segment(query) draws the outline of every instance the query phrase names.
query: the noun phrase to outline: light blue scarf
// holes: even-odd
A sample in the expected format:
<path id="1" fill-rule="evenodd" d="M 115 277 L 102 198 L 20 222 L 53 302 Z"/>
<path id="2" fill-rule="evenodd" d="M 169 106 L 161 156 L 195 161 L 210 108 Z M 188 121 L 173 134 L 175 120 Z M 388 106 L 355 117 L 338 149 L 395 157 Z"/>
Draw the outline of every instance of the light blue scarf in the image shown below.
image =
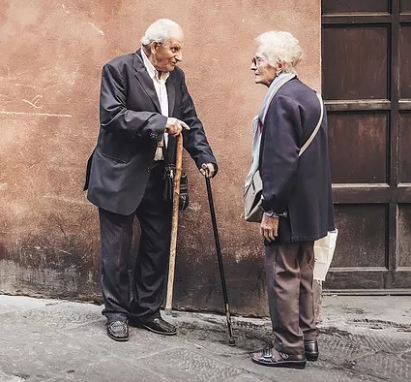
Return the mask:
<path id="1" fill-rule="evenodd" d="M 296 77 L 296 75 L 292 73 L 280 73 L 274 80 L 271 84 L 265 96 L 259 115 L 255 116 L 252 121 L 253 131 L 252 157 L 253 159 L 251 167 L 249 172 L 246 178 L 245 187 L 249 185 L 255 172 L 258 170 L 259 162 L 259 158 L 261 142 L 262 129 L 267 111 L 273 98 L 280 88 L 282 86 L 286 83 L 292 79 Z"/>

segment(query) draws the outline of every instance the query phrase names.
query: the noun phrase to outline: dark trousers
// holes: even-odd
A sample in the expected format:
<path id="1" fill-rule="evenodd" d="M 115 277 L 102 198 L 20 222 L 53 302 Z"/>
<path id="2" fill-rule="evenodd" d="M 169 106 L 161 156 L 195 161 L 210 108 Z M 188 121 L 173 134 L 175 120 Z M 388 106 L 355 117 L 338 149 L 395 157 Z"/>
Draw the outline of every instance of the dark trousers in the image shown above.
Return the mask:
<path id="1" fill-rule="evenodd" d="M 164 166 L 158 165 L 151 170 L 147 188 L 142 200 L 135 213 L 127 216 L 120 215 L 99 209 L 101 238 L 101 284 L 105 308 L 102 313 L 107 317 L 107 322 L 132 318 L 141 322 L 147 322 L 160 316 L 160 309 L 164 296 L 164 290 L 169 256 L 172 204 L 163 200 L 163 180 Z M 141 228 L 138 253 L 130 253 L 132 239 L 133 223 L 136 214 Z"/>
<path id="2" fill-rule="evenodd" d="M 313 282 L 314 252 L 313 248 L 314 242 L 305 242 L 292 244 L 276 244 L 265 247 L 266 257 L 265 267 L 271 320 L 275 337 L 273 346 L 279 351 L 293 355 L 304 354 L 304 340 L 315 340 L 317 335 L 316 330 L 314 313 Z"/>

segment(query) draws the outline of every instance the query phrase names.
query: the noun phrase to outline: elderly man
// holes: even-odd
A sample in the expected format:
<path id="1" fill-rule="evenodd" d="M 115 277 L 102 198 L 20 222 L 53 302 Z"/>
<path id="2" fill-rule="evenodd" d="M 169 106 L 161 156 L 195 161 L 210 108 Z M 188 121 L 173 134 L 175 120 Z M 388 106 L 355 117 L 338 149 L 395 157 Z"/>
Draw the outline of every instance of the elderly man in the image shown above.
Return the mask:
<path id="1" fill-rule="evenodd" d="M 316 360 L 318 356 L 317 338 L 314 316 L 313 291 L 314 241 L 327 235 L 334 227 L 334 220 L 328 152 L 327 119 L 323 117 L 322 102 L 314 91 L 300 81 L 295 74 L 297 65 L 301 61 L 302 51 L 297 39 L 287 32 L 274 31 L 264 33 L 256 38 L 257 49 L 251 65 L 256 83 L 269 87 L 262 106 L 255 131 L 252 173 L 258 167 L 262 182 L 262 204 L 263 214 L 259 230 L 265 241 L 265 264 L 269 303 L 274 335 L 273 345 L 254 355 L 253 361 L 259 364 L 275 367 L 305 368 L 306 360 Z"/>
<path id="2" fill-rule="evenodd" d="M 85 187 L 88 191 L 88 200 L 99 208 L 101 239 L 101 284 L 105 307 L 103 313 L 107 319 L 107 333 L 112 340 L 125 341 L 129 338 L 128 325 L 141 327 L 158 334 L 176 335 L 176 328 L 161 318 L 160 309 L 162 302 L 169 255 L 172 203 L 164 198 L 164 186 L 165 158 L 175 157 L 176 137 L 183 133 L 184 145 L 203 175 L 213 177 L 217 171 L 216 160 L 210 147 L 186 86 L 184 72 L 176 66 L 181 61 L 184 36 L 180 26 L 169 19 L 160 19 L 149 26 L 141 40 L 142 46 L 137 52 L 115 58 L 103 66 L 100 101 L 100 131 L 96 147 L 89 161 Z M 139 221 L 141 230 L 138 253 L 130 253 L 133 221 L 136 215 Z M 205 172 L 202 167 L 205 163 L 209 169 Z"/>

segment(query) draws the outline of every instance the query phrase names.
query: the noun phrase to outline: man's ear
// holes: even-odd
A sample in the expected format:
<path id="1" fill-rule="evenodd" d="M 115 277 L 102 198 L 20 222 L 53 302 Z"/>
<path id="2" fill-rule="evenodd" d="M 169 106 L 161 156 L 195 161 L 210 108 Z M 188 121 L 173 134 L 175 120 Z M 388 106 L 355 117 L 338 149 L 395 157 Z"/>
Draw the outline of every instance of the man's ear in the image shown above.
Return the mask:
<path id="1" fill-rule="evenodd" d="M 160 44 L 157 42 L 152 42 L 150 46 L 150 50 L 152 54 L 154 54 L 158 48 Z"/>

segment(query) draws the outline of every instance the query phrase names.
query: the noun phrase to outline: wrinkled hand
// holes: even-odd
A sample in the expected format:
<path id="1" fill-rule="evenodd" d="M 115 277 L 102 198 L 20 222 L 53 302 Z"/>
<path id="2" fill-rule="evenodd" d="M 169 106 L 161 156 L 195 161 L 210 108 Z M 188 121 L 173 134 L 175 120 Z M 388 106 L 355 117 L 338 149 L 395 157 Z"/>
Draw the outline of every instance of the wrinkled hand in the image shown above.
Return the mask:
<path id="1" fill-rule="evenodd" d="M 201 174 L 206 177 L 211 178 L 215 175 L 215 167 L 213 163 L 206 163 L 208 164 L 203 163 L 200 169 Z"/>
<path id="2" fill-rule="evenodd" d="M 165 132 L 175 137 L 176 137 L 181 133 L 183 129 L 188 130 L 190 130 L 190 127 L 184 122 L 175 118 L 168 118 L 166 124 L 165 128 Z"/>
<path id="3" fill-rule="evenodd" d="M 266 215 L 267 214 L 263 214 L 263 218 L 260 225 L 260 234 L 269 242 L 275 241 L 275 239 L 278 235 L 279 217 L 275 216 L 271 217 Z"/>

